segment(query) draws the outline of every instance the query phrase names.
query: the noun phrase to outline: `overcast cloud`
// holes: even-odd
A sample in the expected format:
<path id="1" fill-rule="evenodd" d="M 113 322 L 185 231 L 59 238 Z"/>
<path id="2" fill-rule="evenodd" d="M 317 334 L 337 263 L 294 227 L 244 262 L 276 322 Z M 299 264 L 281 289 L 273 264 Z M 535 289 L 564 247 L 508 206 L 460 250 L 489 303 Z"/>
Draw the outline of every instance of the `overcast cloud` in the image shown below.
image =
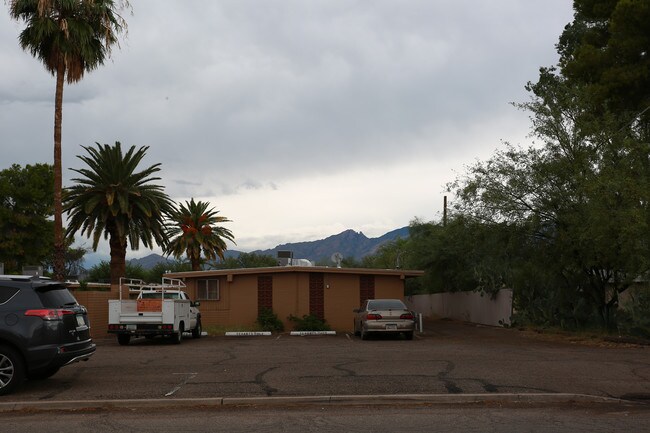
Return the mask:
<path id="1" fill-rule="evenodd" d="M 65 87 L 63 122 L 64 185 L 69 185 L 70 167 L 81 168 L 82 145 L 120 141 L 124 145 L 149 146 L 146 164 L 162 163 L 161 182 L 174 200 L 206 200 L 233 222 L 227 225 L 235 234 L 238 250 L 249 251 L 282 243 L 319 239 L 350 228 L 373 237 L 406 225 L 415 217 L 430 221 L 440 217 L 444 185 L 475 160 L 488 158 L 504 141 L 527 144 L 528 116 L 508 104 L 528 100 L 524 85 L 537 79 L 539 67 L 557 63 L 555 44 L 564 26 L 572 20 L 572 1 L 478 0 L 345 0 L 234 0 L 230 1 L 133 0 L 133 15 L 125 14 L 130 32 L 103 67 L 88 74 L 81 83 Z M 0 14 L 0 106 L 1 170 L 15 164 L 52 163 L 54 79 L 30 54 L 21 50 L 16 38 L 24 26 L 9 19 L 6 3 Z M 127 256 L 138 257 L 151 253 L 142 249 Z"/>

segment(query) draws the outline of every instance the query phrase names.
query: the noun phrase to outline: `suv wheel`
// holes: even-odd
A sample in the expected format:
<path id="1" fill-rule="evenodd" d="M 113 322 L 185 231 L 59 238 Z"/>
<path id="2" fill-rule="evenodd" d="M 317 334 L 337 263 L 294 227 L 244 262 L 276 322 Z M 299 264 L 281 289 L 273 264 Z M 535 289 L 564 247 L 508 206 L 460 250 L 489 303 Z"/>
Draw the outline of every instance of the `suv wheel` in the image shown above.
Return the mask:
<path id="1" fill-rule="evenodd" d="M 0 395 L 8 394 L 17 388 L 23 381 L 25 377 L 24 365 L 20 356 L 14 349 L 6 346 L 0 346 Z"/>

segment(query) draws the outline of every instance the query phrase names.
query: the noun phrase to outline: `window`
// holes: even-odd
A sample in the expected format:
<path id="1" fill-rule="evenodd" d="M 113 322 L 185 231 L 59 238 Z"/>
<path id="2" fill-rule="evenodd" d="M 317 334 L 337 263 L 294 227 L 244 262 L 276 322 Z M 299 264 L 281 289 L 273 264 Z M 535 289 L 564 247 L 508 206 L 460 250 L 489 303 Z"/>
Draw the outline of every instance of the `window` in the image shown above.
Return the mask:
<path id="1" fill-rule="evenodd" d="M 198 279 L 197 282 L 197 300 L 220 300 L 219 279 Z"/>
<path id="2" fill-rule="evenodd" d="M 0 304 L 3 304 L 9 301 L 18 291 L 16 288 L 0 286 Z"/>

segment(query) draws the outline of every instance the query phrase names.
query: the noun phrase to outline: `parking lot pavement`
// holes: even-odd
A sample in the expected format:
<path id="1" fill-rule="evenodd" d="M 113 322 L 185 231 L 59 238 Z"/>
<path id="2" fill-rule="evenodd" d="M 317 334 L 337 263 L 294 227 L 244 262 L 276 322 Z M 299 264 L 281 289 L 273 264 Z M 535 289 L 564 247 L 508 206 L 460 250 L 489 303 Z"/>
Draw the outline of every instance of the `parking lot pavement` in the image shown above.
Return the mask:
<path id="1" fill-rule="evenodd" d="M 163 404 L 172 400 L 216 404 L 252 401 L 325 401 L 329 402 L 409 400 L 503 400 L 538 399 L 575 401 L 586 396 L 595 401 L 612 401 L 632 398 L 643 401 L 650 396 L 650 353 L 645 346 L 596 346 L 532 339 L 517 330 L 474 326 L 455 322 L 437 321 L 428 323 L 424 332 L 411 341 L 398 338 L 374 338 L 366 342 L 346 333 L 329 336 L 291 336 L 284 334 L 267 337 L 206 337 L 199 339 L 185 338 L 181 345 L 170 344 L 162 339 L 149 340 L 139 339 L 126 346 L 121 346 L 113 339 L 99 340 L 96 354 L 90 361 L 65 367 L 49 380 L 26 382 L 18 392 L 0 398 L 0 411 L 49 404 L 55 406 L 82 400 L 89 406 L 133 400 L 129 404 Z"/>

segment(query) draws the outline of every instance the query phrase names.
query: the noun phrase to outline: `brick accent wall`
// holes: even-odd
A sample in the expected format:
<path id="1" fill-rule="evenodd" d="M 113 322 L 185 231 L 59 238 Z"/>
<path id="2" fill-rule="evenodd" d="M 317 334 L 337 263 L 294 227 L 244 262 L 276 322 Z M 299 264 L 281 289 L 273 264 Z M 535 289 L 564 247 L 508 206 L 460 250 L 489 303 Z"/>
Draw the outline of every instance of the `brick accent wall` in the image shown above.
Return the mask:
<path id="1" fill-rule="evenodd" d="M 371 299 L 375 299 L 375 279 L 373 275 L 360 275 L 360 305 L 362 305 L 366 300 Z"/>
<path id="2" fill-rule="evenodd" d="M 271 276 L 258 276 L 258 316 L 264 308 L 273 309 L 273 280 Z"/>
<path id="3" fill-rule="evenodd" d="M 311 273 L 309 276 L 309 310 L 310 314 L 322 320 L 324 319 L 324 275 L 321 273 Z"/>

